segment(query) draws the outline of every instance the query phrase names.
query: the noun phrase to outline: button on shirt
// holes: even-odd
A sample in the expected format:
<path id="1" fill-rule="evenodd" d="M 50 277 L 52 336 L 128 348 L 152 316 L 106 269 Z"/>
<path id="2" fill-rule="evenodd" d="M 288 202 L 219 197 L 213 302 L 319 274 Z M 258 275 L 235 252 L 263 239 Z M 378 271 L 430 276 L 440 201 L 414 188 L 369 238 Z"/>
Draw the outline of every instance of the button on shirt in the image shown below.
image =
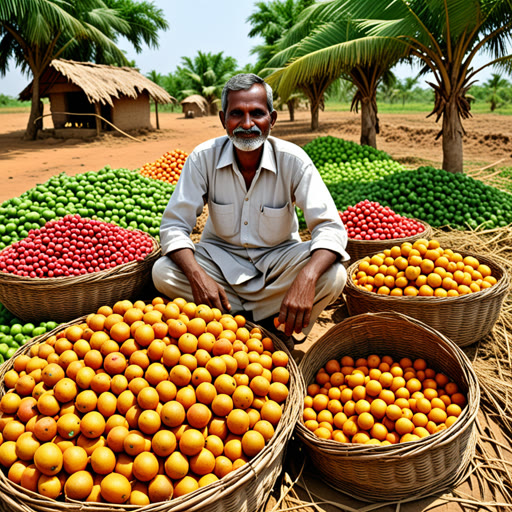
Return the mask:
<path id="1" fill-rule="evenodd" d="M 310 251 L 322 248 L 338 253 L 342 261 L 350 258 L 345 251 L 347 235 L 334 202 L 318 171 L 306 153 L 297 145 L 270 136 L 264 144 L 260 165 L 248 190 L 235 158 L 234 146 L 226 135 L 200 144 L 187 158 L 178 182 L 162 218 L 160 233 L 163 255 L 184 248 L 205 251 L 221 269 L 227 281 L 233 284 L 239 284 L 266 273 L 265 264 L 269 251 L 284 250 L 291 244 L 301 242 L 295 206 L 302 209 L 311 237 Z M 208 204 L 208 218 L 199 243 L 195 245 L 189 237 L 202 211 L 204 204 Z"/>

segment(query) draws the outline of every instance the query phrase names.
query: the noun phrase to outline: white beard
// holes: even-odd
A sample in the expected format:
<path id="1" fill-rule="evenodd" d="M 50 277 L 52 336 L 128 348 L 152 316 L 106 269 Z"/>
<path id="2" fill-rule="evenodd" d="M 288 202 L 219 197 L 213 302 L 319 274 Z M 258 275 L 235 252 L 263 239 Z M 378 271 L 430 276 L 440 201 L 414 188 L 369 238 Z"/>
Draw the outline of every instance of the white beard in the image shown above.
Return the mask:
<path id="1" fill-rule="evenodd" d="M 238 149 L 242 151 L 248 152 L 253 151 L 261 147 L 265 142 L 270 134 L 263 134 L 253 138 L 246 138 L 238 137 L 235 135 L 228 135 L 234 146 Z"/>

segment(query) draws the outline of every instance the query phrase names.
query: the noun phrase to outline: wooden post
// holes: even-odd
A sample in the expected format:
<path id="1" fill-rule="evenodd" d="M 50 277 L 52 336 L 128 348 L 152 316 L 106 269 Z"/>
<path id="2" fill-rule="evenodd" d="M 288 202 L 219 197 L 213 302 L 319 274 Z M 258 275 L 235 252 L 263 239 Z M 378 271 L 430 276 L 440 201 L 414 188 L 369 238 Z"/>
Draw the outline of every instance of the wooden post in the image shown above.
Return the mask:
<path id="1" fill-rule="evenodd" d="M 96 123 L 96 135 L 99 136 L 101 132 L 101 119 L 97 116 L 101 115 L 101 107 L 99 103 L 95 103 L 95 111 L 96 115 L 95 119 Z"/>
<path id="2" fill-rule="evenodd" d="M 158 131 L 160 128 L 159 123 L 158 108 L 158 104 L 156 100 L 155 101 L 155 105 L 156 123 L 156 127 Z"/>

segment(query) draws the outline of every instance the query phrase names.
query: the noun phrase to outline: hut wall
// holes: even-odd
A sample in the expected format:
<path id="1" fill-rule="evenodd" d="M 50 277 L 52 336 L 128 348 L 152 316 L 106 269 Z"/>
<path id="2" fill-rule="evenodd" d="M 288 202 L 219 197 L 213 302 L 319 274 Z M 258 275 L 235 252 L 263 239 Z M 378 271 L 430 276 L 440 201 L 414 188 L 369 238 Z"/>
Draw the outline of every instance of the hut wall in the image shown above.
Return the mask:
<path id="1" fill-rule="evenodd" d="M 63 114 L 57 114 L 57 112 L 67 112 L 67 99 L 65 93 L 53 93 L 49 95 L 52 115 L 52 119 L 54 128 L 63 128 L 68 119 L 68 116 Z"/>
<path id="2" fill-rule="evenodd" d="M 139 95 L 137 99 L 122 97 L 118 99 L 114 99 L 114 107 L 112 111 L 112 121 L 115 126 L 122 130 L 130 130 L 143 128 L 150 129 L 151 127 L 150 116 L 150 107 L 149 96 L 146 92 Z"/>
<path id="3" fill-rule="evenodd" d="M 191 111 L 193 112 L 193 116 L 190 117 L 201 117 L 203 116 L 203 112 L 199 105 L 196 103 L 193 102 L 189 103 L 184 103 L 182 104 L 183 110 L 183 112 L 187 118 L 187 113 Z"/>

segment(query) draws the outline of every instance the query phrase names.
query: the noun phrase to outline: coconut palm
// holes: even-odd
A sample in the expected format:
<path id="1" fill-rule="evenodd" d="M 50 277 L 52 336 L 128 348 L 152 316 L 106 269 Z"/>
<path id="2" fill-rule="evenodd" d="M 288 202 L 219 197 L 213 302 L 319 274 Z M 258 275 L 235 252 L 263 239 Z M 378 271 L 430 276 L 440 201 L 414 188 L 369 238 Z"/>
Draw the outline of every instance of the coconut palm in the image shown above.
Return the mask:
<path id="1" fill-rule="evenodd" d="M 156 31 L 160 28 L 167 28 L 167 23 L 162 16 L 162 12 L 149 2 L 137 2 L 133 0 L 75 0 L 71 2 L 64 0 L 0 0 L 0 74 L 4 75 L 8 69 L 10 60 L 25 73 L 32 75 L 32 105 L 26 132 L 26 138 L 34 139 L 37 133 L 37 128 L 33 121 L 41 115 L 40 94 L 39 84 L 41 76 L 53 59 L 64 58 L 79 60 L 90 60 L 104 64 L 127 64 L 127 59 L 121 50 L 114 44 L 117 38 L 122 35 L 132 44 L 137 52 L 141 51 L 143 43 L 155 46 L 158 40 Z"/>
<path id="2" fill-rule="evenodd" d="M 259 1 L 255 3 L 256 10 L 246 20 L 252 27 L 248 34 L 250 38 L 258 36 L 264 40 L 264 43 L 253 48 L 250 53 L 258 55 L 258 61 L 255 67 L 255 72 L 257 73 L 264 68 L 269 60 L 277 51 L 277 43 L 282 37 L 285 32 L 294 26 L 303 10 L 313 4 L 316 0 L 274 0 L 270 2 Z"/>
<path id="3" fill-rule="evenodd" d="M 497 108 L 509 102 L 510 82 L 502 77 L 498 74 L 494 73 L 491 77 L 484 85 L 487 92 L 486 100 L 490 105 L 490 109 L 492 112 Z"/>
<path id="4" fill-rule="evenodd" d="M 202 95 L 207 101 L 209 106 L 210 114 L 215 115 L 218 110 L 218 104 L 220 100 L 223 87 L 227 80 L 233 76 L 237 70 L 237 61 L 232 57 L 225 57 L 222 52 L 215 54 L 198 51 L 198 53 L 193 59 L 189 57 L 182 57 L 182 66 L 178 66 L 177 73 L 183 77 L 186 81 L 186 88 L 180 92 L 183 97 L 194 94 Z"/>
<path id="5" fill-rule="evenodd" d="M 397 79 L 395 86 L 397 90 L 397 96 L 401 97 L 402 101 L 402 106 L 404 106 L 406 101 L 412 96 L 414 86 L 418 83 L 419 77 L 418 76 L 414 77 L 407 77 L 403 80 Z"/>
<path id="6" fill-rule="evenodd" d="M 376 136 L 379 130 L 377 114 L 376 94 L 379 83 L 394 64 L 409 54 L 402 47 L 390 52 L 384 40 L 370 47 L 364 41 L 366 34 L 352 18 L 339 0 L 329 0 L 314 5 L 304 11 L 295 27 L 288 32 L 279 44 L 281 51 L 267 64 L 272 73 L 266 79 L 276 87 L 278 92 L 285 97 L 297 88 L 307 88 L 309 96 L 316 95 L 312 108 L 312 130 L 318 125 L 318 106 L 323 100 L 323 94 L 328 86 L 336 79 L 340 77 L 350 80 L 357 88 L 350 108 L 357 112 L 361 107 L 361 143 L 376 147 Z M 316 103 L 317 109 L 313 110 Z"/>
<path id="7" fill-rule="evenodd" d="M 370 47 L 379 46 L 384 37 L 391 52 L 400 47 L 407 49 L 413 58 L 421 60 L 424 66 L 423 71 L 431 71 L 434 80 L 428 84 L 435 90 L 435 102 L 431 115 L 436 115 L 436 121 L 442 120 L 442 128 L 438 136 L 442 136 L 443 168 L 451 172 L 463 172 L 463 120 L 470 116 L 470 105 L 466 93 L 480 70 L 488 66 L 494 66 L 509 72 L 512 68 L 512 57 L 509 53 L 512 23 L 512 0 L 388 0 L 376 2 L 372 0 L 338 0 L 338 4 L 353 15 L 355 19 L 366 20 L 360 22 L 360 27 L 368 32 L 364 42 Z M 489 56 L 488 62 L 475 69 L 474 58 L 483 51 Z"/>

